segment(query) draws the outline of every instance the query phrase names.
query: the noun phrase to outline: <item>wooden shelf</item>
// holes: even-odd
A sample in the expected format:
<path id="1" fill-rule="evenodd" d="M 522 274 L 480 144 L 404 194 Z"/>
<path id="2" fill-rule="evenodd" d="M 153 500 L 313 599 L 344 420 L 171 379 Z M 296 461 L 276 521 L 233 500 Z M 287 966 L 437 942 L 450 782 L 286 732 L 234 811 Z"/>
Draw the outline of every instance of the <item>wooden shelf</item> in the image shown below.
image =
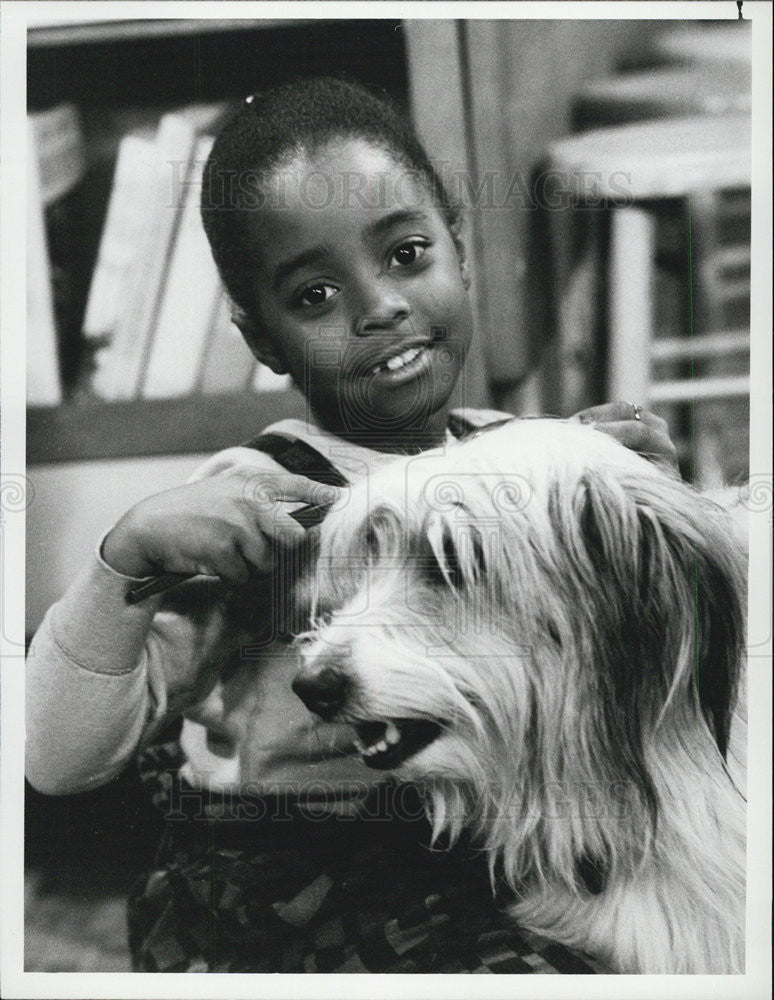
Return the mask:
<path id="1" fill-rule="evenodd" d="M 202 452 L 211 453 L 242 442 L 261 432 L 271 422 L 292 417 L 306 417 L 307 403 L 296 389 L 282 392 L 259 394 L 250 392 L 224 396 L 195 396 L 169 400 L 137 400 L 114 403 L 95 402 L 72 403 L 53 408 L 33 407 L 27 411 L 27 464 L 40 464 Z"/>
<path id="2" fill-rule="evenodd" d="M 44 109 L 69 100 L 88 113 L 96 109 L 170 106 L 221 100 L 234 100 L 300 76 L 346 74 L 371 86 L 382 87 L 401 101 L 407 93 L 406 56 L 401 22 L 393 19 L 309 20 L 159 20 L 52 26 L 28 31 L 27 100 L 29 109 Z"/>
<path id="3" fill-rule="evenodd" d="M 31 26 L 28 33 L 28 44 L 30 48 L 54 47 L 63 45 L 100 43 L 159 37 L 206 34 L 221 32 L 294 26 L 307 23 L 311 19 L 187 19 L 149 19 L 76 21 L 64 19 Z"/>

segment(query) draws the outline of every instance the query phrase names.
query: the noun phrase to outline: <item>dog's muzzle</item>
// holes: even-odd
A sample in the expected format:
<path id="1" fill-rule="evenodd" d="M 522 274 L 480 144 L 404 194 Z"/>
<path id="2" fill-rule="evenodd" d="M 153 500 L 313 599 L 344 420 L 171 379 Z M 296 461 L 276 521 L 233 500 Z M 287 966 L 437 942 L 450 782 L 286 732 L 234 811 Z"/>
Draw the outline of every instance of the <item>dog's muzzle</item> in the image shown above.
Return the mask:
<path id="1" fill-rule="evenodd" d="M 313 672 L 301 671 L 292 682 L 292 690 L 301 699 L 308 709 L 327 721 L 333 718 L 342 708 L 346 701 L 350 685 L 349 677 L 333 667 L 326 667 L 322 670 Z"/>
<path id="2" fill-rule="evenodd" d="M 441 734 L 441 723 L 427 719 L 379 719 L 366 720 L 349 716 L 349 720 L 357 733 L 354 743 L 367 767 L 379 770 L 394 769 L 431 743 Z M 352 679 L 334 666 L 325 666 L 321 669 L 303 669 L 293 680 L 292 689 L 310 711 L 316 714 L 326 722 L 349 715 L 347 703 L 352 691 Z"/>

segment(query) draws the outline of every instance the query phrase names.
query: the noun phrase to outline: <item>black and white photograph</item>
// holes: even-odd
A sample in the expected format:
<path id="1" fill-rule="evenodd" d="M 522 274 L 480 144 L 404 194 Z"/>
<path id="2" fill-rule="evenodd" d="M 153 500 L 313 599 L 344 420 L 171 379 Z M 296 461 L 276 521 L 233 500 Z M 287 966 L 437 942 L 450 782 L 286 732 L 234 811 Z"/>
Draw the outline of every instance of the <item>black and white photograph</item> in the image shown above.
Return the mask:
<path id="1" fill-rule="evenodd" d="M 765 3 L 172 3 L 136 2 L 2 4 L 2 335 L 1 404 L 2 878 L 0 994 L 10 997 L 318 996 L 759 997 L 771 994 L 771 267 L 771 7 Z"/>

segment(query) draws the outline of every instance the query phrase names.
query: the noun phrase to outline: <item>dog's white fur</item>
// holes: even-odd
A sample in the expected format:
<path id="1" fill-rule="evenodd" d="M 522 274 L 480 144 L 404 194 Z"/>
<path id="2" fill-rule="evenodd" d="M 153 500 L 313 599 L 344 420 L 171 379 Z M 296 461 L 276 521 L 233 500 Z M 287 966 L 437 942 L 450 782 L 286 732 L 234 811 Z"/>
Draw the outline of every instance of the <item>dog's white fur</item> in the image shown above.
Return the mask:
<path id="1" fill-rule="evenodd" d="M 443 452 L 400 459 L 325 520 L 317 574 L 318 625 L 303 644 L 307 680 L 332 669 L 347 676 L 347 698 L 334 717 L 347 722 L 429 719 L 441 723 L 441 735 L 395 771 L 423 787 L 435 834 L 471 831 L 513 893 L 512 915 L 520 925 L 592 955 L 616 971 L 632 973 L 732 973 L 744 970 L 745 820 L 743 764 L 732 774 L 736 750 L 724 751 L 737 696 L 742 657 L 745 562 L 723 510 L 594 429 L 555 421 L 516 421 Z"/>

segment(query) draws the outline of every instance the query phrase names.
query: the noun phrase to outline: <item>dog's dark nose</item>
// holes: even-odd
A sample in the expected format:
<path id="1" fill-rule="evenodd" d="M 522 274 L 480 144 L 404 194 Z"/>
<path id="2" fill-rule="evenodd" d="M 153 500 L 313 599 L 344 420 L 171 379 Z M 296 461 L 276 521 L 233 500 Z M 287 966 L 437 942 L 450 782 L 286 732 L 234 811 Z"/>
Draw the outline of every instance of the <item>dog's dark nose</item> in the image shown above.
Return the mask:
<path id="1" fill-rule="evenodd" d="M 344 705 L 349 685 L 348 679 L 344 674 L 332 667 L 326 667 L 321 671 L 313 674 L 299 673 L 292 682 L 292 689 L 310 710 L 325 719 L 331 718 Z"/>

